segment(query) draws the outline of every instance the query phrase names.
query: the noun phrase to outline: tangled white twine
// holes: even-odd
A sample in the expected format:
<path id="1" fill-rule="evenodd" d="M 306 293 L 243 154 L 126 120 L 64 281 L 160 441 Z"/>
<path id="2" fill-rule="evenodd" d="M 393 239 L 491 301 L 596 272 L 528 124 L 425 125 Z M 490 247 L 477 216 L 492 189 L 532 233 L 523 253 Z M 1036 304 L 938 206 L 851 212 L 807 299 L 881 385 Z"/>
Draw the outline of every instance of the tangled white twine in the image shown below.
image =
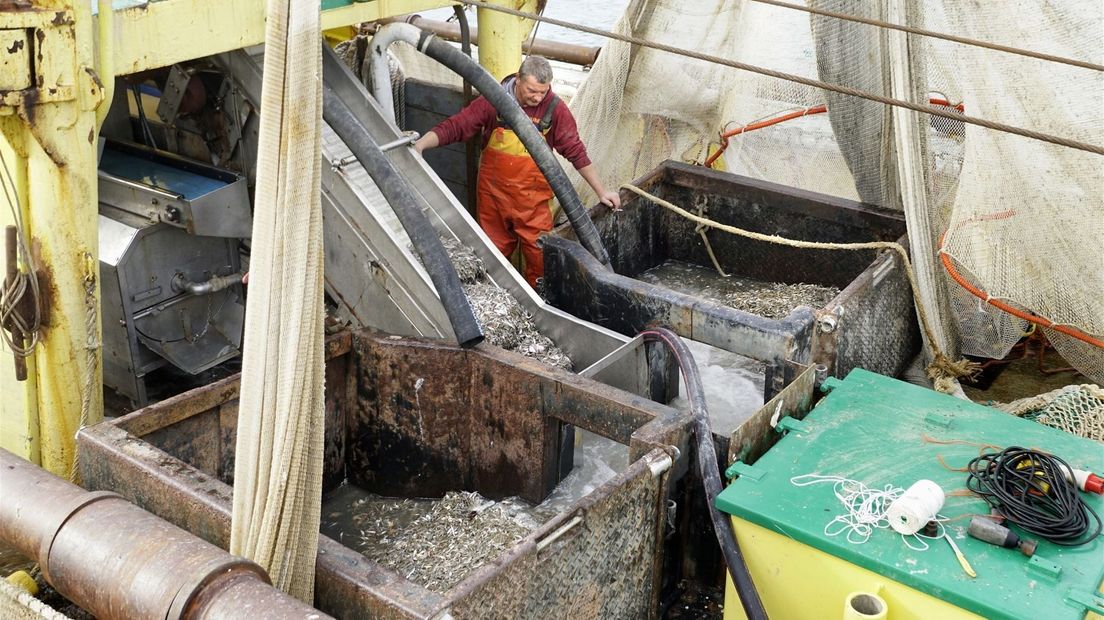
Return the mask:
<path id="1" fill-rule="evenodd" d="M 890 528 L 886 514 L 890 505 L 905 492 L 905 489 L 889 484 L 880 490 L 868 487 L 862 482 L 838 476 L 827 476 L 816 474 L 805 474 L 792 477 L 789 481 L 795 486 L 802 487 L 825 483 L 833 483 L 834 494 L 841 504 L 845 512 L 836 516 L 825 525 L 824 534 L 832 537 L 844 534 L 847 541 L 852 544 L 862 544 L 868 541 L 874 530 Z M 929 536 L 919 533 L 907 536 L 901 535 L 904 545 L 915 551 L 925 551 L 931 546 L 924 539 L 938 539 L 944 537 L 945 533 L 941 515 L 937 515 L 936 521 L 938 529 L 937 535 Z"/>

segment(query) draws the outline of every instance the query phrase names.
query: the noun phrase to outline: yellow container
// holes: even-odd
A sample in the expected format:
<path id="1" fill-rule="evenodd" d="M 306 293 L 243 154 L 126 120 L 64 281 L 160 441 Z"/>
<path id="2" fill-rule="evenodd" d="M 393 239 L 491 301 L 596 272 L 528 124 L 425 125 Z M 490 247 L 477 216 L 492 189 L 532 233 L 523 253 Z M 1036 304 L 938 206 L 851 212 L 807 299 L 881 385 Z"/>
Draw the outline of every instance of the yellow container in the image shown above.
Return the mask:
<path id="1" fill-rule="evenodd" d="M 858 592 L 872 594 L 884 600 L 887 608 L 886 620 L 961 620 L 983 618 L 961 608 L 775 532 L 734 516 L 732 522 L 739 544 L 765 608 L 772 619 L 794 619 L 847 618 L 874 620 L 878 615 L 845 615 L 845 603 L 849 595 Z M 724 620 L 737 620 L 746 618 L 730 576 L 726 585 Z"/>

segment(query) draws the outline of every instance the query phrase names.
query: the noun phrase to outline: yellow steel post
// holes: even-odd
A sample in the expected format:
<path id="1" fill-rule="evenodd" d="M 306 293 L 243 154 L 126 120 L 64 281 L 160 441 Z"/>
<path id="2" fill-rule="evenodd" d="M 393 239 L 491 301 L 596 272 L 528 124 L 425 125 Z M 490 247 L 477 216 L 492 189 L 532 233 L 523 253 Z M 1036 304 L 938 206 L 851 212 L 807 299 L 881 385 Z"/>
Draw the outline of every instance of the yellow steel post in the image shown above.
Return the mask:
<path id="1" fill-rule="evenodd" d="M 90 2 L 75 0 L 39 0 L 30 7 L 0 12 L 0 28 L 33 37 L 34 54 L 23 63 L 0 63 L 0 128 L 4 136 L 6 153 L 14 153 L 16 159 L 5 159 L 13 176 L 23 176 L 19 199 L 25 211 L 24 227 L 33 247 L 45 318 L 29 370 L 28 386 L 16 392 L 23 397 L 0 399 L 4 433 L 0 440 L 54 473 L 71 476 L 75 453 L 74 436 L 80 425 L 98 421 L 102 416 L 102 378 L 100 360 L 96 151 L 97 137 L 96 108 L 103 100 L 104 92 L 93 66 L 93 40 Z M 10 353 L 0 367 L 5 389 L 12 384 Z M 28 85 L 20 84 L 26 74 L 36 79 Z M 7 436 L 10 429 L 26 435 Z"/>
<path id="2" fill-rule="evenodd" d="M 501 80 L 506 76 L 517 71 L 522 57 L 522 44 L 533 27 L 533 21 L 524 19 L 489 9 L 478 8 L 477 13 L 478 33 L 477 44 L 480 64 L 497 79 Z M 537 0 L 484 0 L 484 4 L 494 4 L 526 12 L 535 12 L 537 8 Z"/>

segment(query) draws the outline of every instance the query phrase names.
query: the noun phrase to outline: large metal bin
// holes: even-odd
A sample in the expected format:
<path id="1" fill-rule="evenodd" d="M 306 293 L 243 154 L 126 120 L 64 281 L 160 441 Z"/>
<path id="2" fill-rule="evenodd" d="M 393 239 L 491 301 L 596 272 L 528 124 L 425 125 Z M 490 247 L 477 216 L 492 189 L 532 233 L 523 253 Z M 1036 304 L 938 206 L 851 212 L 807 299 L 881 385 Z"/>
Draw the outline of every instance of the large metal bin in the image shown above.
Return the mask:
<path id="1" fill-rule="evenodd" d="M 517 495 L 534 503 L 542 500 L 563 476 L 561 434 L 567 423 L 629 446 L 629 466 L 446 592 L 434 593 L 325 536 L 320 538 L 316 580 L 316 607 L 341 618 L 525 617 L 640 618 L 657 614 L 670 475 L 685 470 L 689 418 L 668 407 L 493 347 L 469 349 L 366 332 L 343 332 L 327 340 L 325 493 L 345 481 L 380 495 L 434 497 L 451 490 L 472 490 L 494 499 Z M 83 430 L 78 435 L 80 471 L 86 488 L 115 491 L 146 509 L 220 546 L 228 546 L 239 380 L 238 375 Z"/>
<path id="2" fill-rule="evenodd" d="M 552 304 L 579 317 L 631 336 L 653 322 L 666 325 L 681 336 L 766 362 L 768 397 L 781 387 L 785 361 L 825 363 L 832 375 L 843 376 L 856 366 L 887 375 L 898 375 L 919 349 L 919 337 L 909 285 L 899 257 L 891 252 L 798 249 L 714 231 L 707 234 L 718 262 L 728 274 L 761 281 L 831 285 L 842 291 L 823 308 L 797 307 L 783 319 L 769 319 L 638 279 L 640 274 L 670 259 L 714 268 L 695 223 L 644 198 L 625 192 L 622 210 L 615 212 L 601 204 L 591 209 L 591 216 L 611 257 L 612 271 L 604 268 L 577 241 L 569 225 L 560 226 L 543 238 L 546 296 Z M 792 239 L 841 243 L 879 240 L 904 242 L 904 217 L 869 205 L 670 161 L 633 183 L 656 196 L 720 223 Z"/>

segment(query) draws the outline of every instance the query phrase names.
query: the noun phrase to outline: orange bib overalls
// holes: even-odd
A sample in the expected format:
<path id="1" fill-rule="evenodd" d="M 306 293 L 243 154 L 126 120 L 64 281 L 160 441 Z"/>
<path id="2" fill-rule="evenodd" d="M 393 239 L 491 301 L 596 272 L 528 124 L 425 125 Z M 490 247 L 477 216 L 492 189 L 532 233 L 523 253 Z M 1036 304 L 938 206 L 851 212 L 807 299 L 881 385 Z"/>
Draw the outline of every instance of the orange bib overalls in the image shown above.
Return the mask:
<path id="1" fill-rule="evenodd" d="M 525 278 L 532 287 L 543 274 L 543 254 L 536 244 L 538 236 L 552 229 L 553 220 L 550 205 L 553 193 L 545 178 L 514 131 L 500 119 L 482 153 L 477 185 L 477 212 L 480 225 L 499 250 L 508 258 L 513 254 L 519 242 L 525 262 Z M 550 130 L 552 114 L 559 102 L 555 94 L 542 118 L 531 119 L 543 136 Z"/>

